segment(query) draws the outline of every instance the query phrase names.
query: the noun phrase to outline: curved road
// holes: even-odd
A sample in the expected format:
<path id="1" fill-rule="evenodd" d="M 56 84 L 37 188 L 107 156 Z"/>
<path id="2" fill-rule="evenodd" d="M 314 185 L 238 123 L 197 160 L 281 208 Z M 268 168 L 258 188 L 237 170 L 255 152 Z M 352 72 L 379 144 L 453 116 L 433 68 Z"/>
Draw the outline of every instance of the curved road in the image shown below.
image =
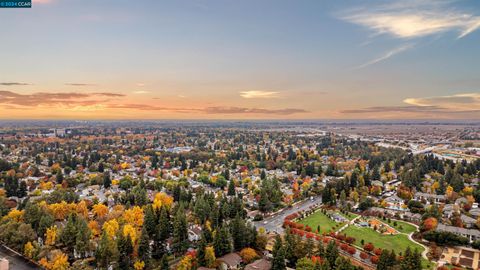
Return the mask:
<path id="1" fill-rule="evenodd" d="M 267 232 L 271 232 L 282 233 L 283 231 L 282 225 L 285 218 L 287 216 L 302 210 L 305 210 L 316 204 L 321 204 L 321 196 L 313 197 L 313 200 L 309 199 L 296 203 L 290 208 L 285 208 L 265 218 L 261 221 L 254 221 L 253 223 L 257 229 L 261 227 L 265 228 Z"/>

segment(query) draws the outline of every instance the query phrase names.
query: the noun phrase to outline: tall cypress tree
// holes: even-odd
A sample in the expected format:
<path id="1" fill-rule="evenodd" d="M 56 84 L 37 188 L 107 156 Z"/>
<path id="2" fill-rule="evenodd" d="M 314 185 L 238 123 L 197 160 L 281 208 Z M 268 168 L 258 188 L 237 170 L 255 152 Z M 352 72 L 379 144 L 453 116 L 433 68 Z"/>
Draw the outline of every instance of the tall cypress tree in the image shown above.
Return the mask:
<path id="1" fill-rule="evenodd" d="M 180 206 L 177 210 L 177 212 L 174 219 L 173 232 L 173 250 L 178 253 L 182 253 L 186 251 L 188 247 L 188 232 L 186 216 L 183 206 Z"/>
<path id="2" fill-rule="evenodd" d="M 275 243 L 272 252 L 273 257 L 272 266 L 271 270 L 284 270 L 286 269 L 285 260 L 285 250 L 283 246 L 282 240 L 280 236 L 281 235 L 277 235 L 275 239 Z"/>

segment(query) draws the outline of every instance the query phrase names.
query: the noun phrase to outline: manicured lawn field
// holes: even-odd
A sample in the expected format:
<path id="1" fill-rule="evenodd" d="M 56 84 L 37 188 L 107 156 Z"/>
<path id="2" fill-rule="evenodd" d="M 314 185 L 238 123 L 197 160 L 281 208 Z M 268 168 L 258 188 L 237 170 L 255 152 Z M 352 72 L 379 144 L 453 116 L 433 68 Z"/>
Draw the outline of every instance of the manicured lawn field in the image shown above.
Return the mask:
<path id="1" fill-rule="evenodd" d="M 419 253 L 424 251 L 423 247 L 410 241 L 407 235 L 400 234 L 394 235 L 382 235 L 370 228 L 362 228 L 352 225 L 345 229 L 342 233 L 344 233 L 348 236 L 354 237 L 356 239 L 355 244 L 362 247 L 361 240 L 363 239 L 365 244 L 370 242 L 377 248 L 385 249 L 390 250 L 394 250 L 397 255 L 400 253 L 404 253 L 407 247 L 410 247 L 412 250 L 417 249 Z M 430 263 L 422 258 L 422 262 L 425 268 L 431 268 Z"/>
<path id="2" fill-rule="evenodd" d="M 358 216 L 358 215 L 353 213 L 347 212 L 349 213 L 345 214 L 338 212 L 338 214 L 339 214 L 348 219 L 348 220 L 352 220 Z"/>
<path id="3" fill-rule="evenodd" d="M 345 224 L 343 223 L 337 223 L 324 214 L 320 211 L 318 211 L 313 214 L 299 221 L 298 222 L 298 223 L 310 226 L 312 228 L 312 232 L 317 230 L 317 226 L 320 226 L 320 233 L 334 231 L 339 228 L 340 228 Z"/>
<path id="4" fill-rule="evenodd" d="M 389 224 L 388 222 L 381 220 L 385 223 L 393 227 L 400 232 L 404 233 L 409 234 L 416 231 L 417 230 L 416 227 L 408 223 L 402 221 L 392 220 L 391 221 Z M 395 226 L 394 227 L 394 223 L 395 221 L 397 225 Z"/>

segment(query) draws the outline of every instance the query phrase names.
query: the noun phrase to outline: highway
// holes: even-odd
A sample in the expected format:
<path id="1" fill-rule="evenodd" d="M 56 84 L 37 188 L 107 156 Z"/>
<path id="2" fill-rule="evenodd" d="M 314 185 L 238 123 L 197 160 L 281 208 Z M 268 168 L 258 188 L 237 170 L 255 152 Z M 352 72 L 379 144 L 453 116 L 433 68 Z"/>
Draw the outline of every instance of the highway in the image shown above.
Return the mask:
<path id="1" fill-rule="evenodd" d="M 302 210 L 305 210 L 316 204 L 321 204 L 321 196 L 313 197 L 313 200 L 308 199 L 298 203 L 294 204 L 292 208 L 285 208 L 267 217 L 261 221 L 257 221 L 253 222 L 253 223 L 257 229 L 261 227 L 265 228 L 267 232 L 271 232 L 282 233 L 283 231 L 282 225 L 285 218 L 287 216 Z"/>

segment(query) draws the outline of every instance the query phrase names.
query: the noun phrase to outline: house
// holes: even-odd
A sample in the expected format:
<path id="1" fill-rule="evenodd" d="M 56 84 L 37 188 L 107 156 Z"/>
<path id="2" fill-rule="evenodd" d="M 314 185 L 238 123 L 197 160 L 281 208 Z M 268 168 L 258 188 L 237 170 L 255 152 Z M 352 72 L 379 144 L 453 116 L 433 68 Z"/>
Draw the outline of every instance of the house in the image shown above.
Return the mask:
<path id="1" fill-rule="evenodd" d="M 415 223 L 419 223 L 422 219 L 422 215 L 418 213 L 405 212 L 403 215 L 403 219 L 404 219 L 411 222 Z"/>
<path id="2" fill-rule="evenodd" d="M 468 238 L 470 242 L 473 242 L 479 239 L 480 239 L 480 231 L 475 229 L 468 229 L 451 226 L 446 225 L 442 224 L 438 224 L 436 231 L 440 231 L 453 233 L 464 237 Z"/>
<path id="3" fill-rule="evenodd" d="M 188 230 L 188 238 L 190 242 L 192 242 L 199 241 L 201 237 L 202 229 L 199 225 L 192 225 L 194 226 L 190 226 L 190 227 Z"/>
<path id="4" fill-rule="evenodd" d="M 476 218 L 480 217 L 480 208 L 473 208 L 475 209 L 471 209 L 469 212 L 469 214 L 473 216 L 475 218 Z"/>
<path id="5" fill-rule="evenodd" d="M 239 269 L 242 259 L 237 253 L 229 253 L 219 258 L 218 260 L 220 264 L 220 269 L 225 270 Z"/>
<path id="6" fill-rule="evenodd" d="M 254 262 L 247 265 L 246 264 L 245 270 L 270 270 L 272 266 L 271 262 L 265 259 L 261 259 L 254 261 Z"/>
<path id="7" fill-rule="evenodd" d="M 461 217 L 460 217 L 463 223 L 466 228 L 472 228 L 474 227 L 476 223 L 476 219 L 473 218 L 463 214 L 462 213 Z"/>
<path id="8" fill-rule="evenodd" d="M 425 193 L 421 192 L 416 192 L 414 195 L 414 199 L 418 201 L 422 201 L 424 200 L 428 202 L 432 202 L 436 203 L 445 202 L 446 200 L 446 199 L 445 195 L 441 195 Z"/>

